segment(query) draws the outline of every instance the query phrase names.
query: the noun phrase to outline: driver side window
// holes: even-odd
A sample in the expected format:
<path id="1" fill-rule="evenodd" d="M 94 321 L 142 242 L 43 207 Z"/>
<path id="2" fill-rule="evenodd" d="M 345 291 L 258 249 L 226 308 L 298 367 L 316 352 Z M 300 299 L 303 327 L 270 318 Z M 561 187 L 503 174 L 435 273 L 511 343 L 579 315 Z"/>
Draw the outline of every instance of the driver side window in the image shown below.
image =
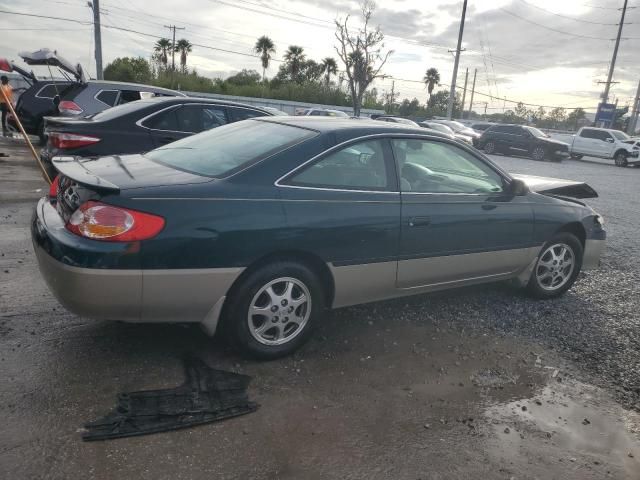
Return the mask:
<path id="1" fill-rule="evenodd" d="M 503 192 L 503 178 L 483 162 L 461 148 L 446 143 L 440 142 L 416 139 L 392 139 L 393 152 L 397 162 L 401 183 L 401 191 L 406 192 L 443 194 L 487 194 Z"/>

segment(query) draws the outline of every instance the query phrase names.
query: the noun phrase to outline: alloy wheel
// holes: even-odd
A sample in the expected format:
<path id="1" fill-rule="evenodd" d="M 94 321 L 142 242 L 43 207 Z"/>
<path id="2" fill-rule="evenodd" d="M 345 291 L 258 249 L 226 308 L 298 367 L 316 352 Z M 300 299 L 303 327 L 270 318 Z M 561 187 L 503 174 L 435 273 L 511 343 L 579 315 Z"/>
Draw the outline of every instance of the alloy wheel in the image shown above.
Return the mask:
<path id="1" fill-rule="evenodd" d="M 623 153 L 621 153 L 616 155 L 615 160 L 615 165 L 620 166 L 618 167 L 623 167 L 627 166 L 628 163 L 626 155 Z"/>
<path id="2" fill-rule="evenodd" d="M 491 141 L 485 144 L 484 149 L 485 153 L 490 154 L 494 153 L 495 151 L 495 143 Z"/>
<path id="3" fill-rule="evenodd" d="M 533 150 L 532 155 L 533 159 L 539 161 L 543 160 L 545 156 L 545 151 L 543 147 L 537 147 Z"/>
<path id="4" fill-rule="evenodd" d="M 569 245 L 562 243 L 558 243 L 548 247 L 540 257 L 536 266 L 536 280 L 541 288 L 548 291 L 554 291 L 560 289 L 568 282 L 572 275 L 575 268 L 575 254 L 573 250 Z"/>
<path id="5" fill-rule="evenodd" d="M 290 341 L 301 333 L 306 325 L 311 314 L 311 295 L 306 285 L 299 280 L 291 277 L 282 277 L 271 281 L 258 290 L 250 304 L 247 319 L 250 333 L 257 341 L 265 345 L 281 345 Z"/>

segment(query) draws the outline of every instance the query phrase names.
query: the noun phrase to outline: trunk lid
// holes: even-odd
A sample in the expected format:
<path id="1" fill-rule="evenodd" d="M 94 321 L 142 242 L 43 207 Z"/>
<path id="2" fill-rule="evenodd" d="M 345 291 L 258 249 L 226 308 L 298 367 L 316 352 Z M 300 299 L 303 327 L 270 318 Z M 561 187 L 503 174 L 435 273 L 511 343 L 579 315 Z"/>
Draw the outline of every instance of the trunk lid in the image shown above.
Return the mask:
<path id="1" fill-rule="evenodd" d="M 117 155 L 95 158 L 96 159 L 68 156 L 58 156 L 53 158 L 52 162 L 55 168 L 64 176 L 73 180 L 79 184 L 100 191 L 107 191 L 116 192 L 130 189 L 170 185 L 191 184 L 208 182 L 212 179 L 181 171 L 159 164 L 139 154 L 131 155 Z"/>
<path id="2" fill-rule="evenodd" d="M 37 65 L 54 66 L 72 75 L 79 83 L 86 83 L 84 72 L 80 64 L 74 65 L 70 62 L 57 54 L 57 51 L 45 48 L 32 52 L 23 51 L 18 54 L 28 65 Z"/>
<path id="3" fill-rule="evenodd" d="M 512 174 L 512 177 L 521 180 L 528 186 L 530 190 L 537 193 L 553 195 L 563 196 L 581 199 L 588 198 L 597 198 L 598 194 L 593 188 L 584 182 L 553 178 L 519 174 Z"/>

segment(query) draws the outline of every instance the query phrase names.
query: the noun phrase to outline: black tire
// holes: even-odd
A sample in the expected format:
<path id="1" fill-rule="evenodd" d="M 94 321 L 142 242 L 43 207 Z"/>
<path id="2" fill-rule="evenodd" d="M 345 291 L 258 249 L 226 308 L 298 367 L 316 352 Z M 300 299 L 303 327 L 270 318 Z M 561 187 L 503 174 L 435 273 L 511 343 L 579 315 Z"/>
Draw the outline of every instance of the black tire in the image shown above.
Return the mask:
<path id="1" fill-rule="evenodd" d="M 543 146 L 539 145 L 533 147 L 530 153 L 531 158 L 537 161 L 544 161 L 547 157 L 547 152 L 546 150 Z"/>
<path id="2" fill-rule="evenodd" d="M 235 286 L 224 308 L 222 322 L 222 330 L 232 345 L 244 355 L 255 359 L 270 360 L 282 357 L 290 354 L 302 346 L 310 337 L 316 323 L 325 311 L 325 294 L 317 275 L 310 269 L 301 263 L 286 261 L 278 261 L 259 268 L 245 277 L 239 285 Z M 250 320 L 255 329 L 255 317 L 260 315 L 249 317 L 249 311 L 256 297 L 269 283 L 282 278 L 294 279 L 305 287 L 309 293 L 311 301 L 309 316 L 300 331 L 294 329 L 289 341 L 278 345 L 271 345 L 263 343 L 256 338 L 249 325 Z M 277 332 L 284 331 L 286 326 L 280 327 L 280 323 L 276 322 L 271 325 Z M 264 326 L 270 321 L 265 315 Z"/>
<path id="3" fill-rule="evenodd" d="M 583 158 L 583 155 L 579 154 L 572 154 L 569 156 L 573 159 L 579 160 Z"/>
<path id="4" fill-rule="evenodd" d="M 540 299 L 549 299 L 558 297 L 562 295 L 571 288 L 580 272 L 582 264 L 584 251 L 582 244 L 576 236 L 570 233 L 563 232 L 555 235 L 543 246 L 537 260 L 526 288 L 528 292 L 532 297 Z M 543 269 L 542 260 L 548 250 L 554 245 L 563 245 L 569 248 L 572 252 L 574 264 L 573 269 L 567 276 L 566 282 L 556 288 L 551 285 L 543 285 L 538 277 L 545 272 Z M 557 268 L 563 268 L 559 264 Z"/>
<path id="5" fill-rule="evenodd" d="M 615 154 L 614 162 L 616 166 L 620 167 L 624 167 L 628 166 L 627 154 L 625 152 L 621 151 Z"/>
<path id="6" fill-rule="evenodd" d="M 483 148 L 484 152 L 487 154 L 495 154 L 497 150 L 495 142 L 490 140 L 486 142 Z"/>

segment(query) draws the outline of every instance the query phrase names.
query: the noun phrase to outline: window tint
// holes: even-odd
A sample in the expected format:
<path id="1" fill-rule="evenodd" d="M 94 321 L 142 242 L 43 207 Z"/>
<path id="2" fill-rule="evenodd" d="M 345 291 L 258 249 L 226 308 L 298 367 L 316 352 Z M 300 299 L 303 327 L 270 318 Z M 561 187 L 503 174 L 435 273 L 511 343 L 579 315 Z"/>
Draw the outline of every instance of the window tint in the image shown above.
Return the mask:
<path id="1" fill-rule="evenodd" d="M 255 110 L 240 108 L 235 108 L 229 107 L 228 109 L 232 118 L 232 121 L 239 121 L 251 118 L 264 116 L 267 115 L 263 112 Z"/>
<path id="2" fill-rule="evenodd" d="M 422 193 L 458 193 L 469 194 L 503 192 L 503 184 L 502 177 L 479 159 L 462 149 L 453 145 L 433 141 L 409 139 L 393 139 L 392 144 L 401 178 L 401 190 Z"/>
<path id="3" fill-rule="evenodd" d="M 598 138 L 593 134 L 597 131 L 591 129 L 583 128 L 580 134 L 580 137 L 585 138 Z"/>
<path id="4" fill-rule="evenodd" d="M 64 89 L 68 87 L 69 83 L 63 83 L 61 84 L 48 84 L 43 87 L 37 92 L 36 96 L 42 98 L 49 98 L 53 99 L 57 95 L 63 94 Z"/>
<path id="5" fill-rule="evenodd" d="M 320 110 L 312 110 L 309 114 L 309 116 L 328 116 L 328 113 Z"/>
<path id="6" fill-rule="evenodd" d="M 596 135 L 597 133 L 597 138 L 602 141 L 607 141 L 607 139 L 611 139 L 613 138 L 611 134 L 609 132 L 603 131 L 595 131 Z"/>
<path id="7" fill-rule="evenodd" d="M 139 91 L 129 90 L 122 90 L 121 93 L 120 97 L 119 104 L 124 104 L 130 102 L 139 100 L 142 98 L 140 93 Z"/>
<path id="8" fill-rule="evenodd" d="M 145 157 L 170 167 L 204 176 L 219 177 L 226 176 L 316 135 L 315 131 L 274 123 L 254 120 L 241 123 L 232 123 L 169 144 L 147 153 Z"/>
<path id="9" fill-rule="evenodd" d="M 388 187 L 388 174 L 384 157 L 383 142 L 378 140 L 357 143 L 330 154 L 291 178 L 290 183 L 296 185 L 332 188 L 351 189 L 384 190 Z"/>
<path id="10" fill-rule="evenodd" d="M 142 123 L 143 126 L 151 129 L 158 130 L 163 130 L 178 131 L 178 123 L 176 113 L 176 108 L 172 108 L 163 111 L 149 118 Z"/>
<path id="11" fill-rule="evenodd" d="M 96 96 L 95 98 L 109 106 L 114 106 L 116 102 L 119 91 L 115 90 L 101 90 Z"/>
<path id="12" fill-rule="evenodd" d="M 207 130 L 218 127 L 224 125 L 228 123 L 227 115 L 224 107 L 216 106 L 202 106 L 203 122 L 203 129 Z"/>
<path id="13" fill-rule="evenodd" d="M 491 127 L 489 131 L 495 133 L 509 133 L 509 127 L 505 126 L 493 126 L 495 127 Z"/>

